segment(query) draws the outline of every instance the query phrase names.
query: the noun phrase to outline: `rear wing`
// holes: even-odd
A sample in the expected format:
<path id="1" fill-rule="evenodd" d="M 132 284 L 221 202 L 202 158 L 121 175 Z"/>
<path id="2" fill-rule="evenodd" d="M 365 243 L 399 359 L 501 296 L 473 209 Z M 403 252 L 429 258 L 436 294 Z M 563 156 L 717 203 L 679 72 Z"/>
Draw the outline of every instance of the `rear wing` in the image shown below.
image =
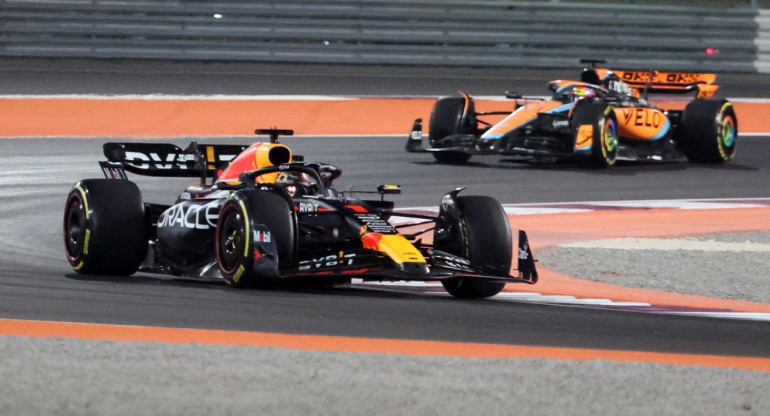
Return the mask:
<path id="1" fill-rule="evenodd" d="M 711 98 L 719 87 L 713 83 L 716 81 L 716 74 L 710 73 L 675 72 L 663 72 L 655 70 L 612 70 L 604 68 L 595 68 L 596 73 L 599 75 L 600 79 L 605 79 L 608 75 L 615 74 L 625 83 L 638 91 L 642 95 L 649 93 L 695 93 L 697 98 Z"/>
<path id="2" fill-rule="evenodd" d="M 226 167 L 227 163 L 248 147 L 247 145 L 201 144 L 193 142 L 184 150 L 172 144 L 165 143 L 110 142 L 103 144 L 103 152 L 109 164 L 102 164 L 102 169 L 114 168 L 113 178 L 120 167 L 131 173 L 147 176 L 168 177 L 216 177 L 219 170 Z"/>
<path id="3" fill-rule="evenodd" d="M 125 171 L 140 175 L 162 177 L 200 177 L 203 182 L 207 178 L 216 178 L 229 163 L 251 145 L 211 144 L 199 144 L 194 140 L 186 149 L 182 149 L 172 144 L 166 143 L 118 142 L 108 142 L 103 145 L 103 151 L 108 162 L 99 162 L 106 178 L 126 179 Z M 279 143 L 279 136 L 293 136 L 293 130 L 271 128 L 254 130 L 256 135 L 269 135 L 271 144 Z M 292 161 L 299 161 L 303 160 L 302 156 L 294 155 Z"/>

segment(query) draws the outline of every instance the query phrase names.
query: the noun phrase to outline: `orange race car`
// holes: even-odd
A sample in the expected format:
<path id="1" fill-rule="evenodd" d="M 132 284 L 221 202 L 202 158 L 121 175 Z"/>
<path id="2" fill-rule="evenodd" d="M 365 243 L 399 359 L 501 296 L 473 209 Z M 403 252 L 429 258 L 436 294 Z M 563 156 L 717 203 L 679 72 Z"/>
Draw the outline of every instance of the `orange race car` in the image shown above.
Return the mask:
<path id="1" fill-rule="evenodd" d="M 465 163 L 473 154 L 495 154 L 521 156 L 531 159 L 578 161 L 589 166 L 601 168 L 614 165 L 617 160 L 657 161 L 683 159 L 703 163 L 724 163 L 734 158 L 738 131 L 737 118 L 732 104 L 728 100 L 712 98 L 717 88 L 715 74 L 637 70 L 613 70 L 595 67 L 601 60 L 580 60 L 589 65 L 581 72 L 580 81 L 560 80 L 551 81 L 548 86 L 552 93 L 551 98 L 525 97 L 513 92 L 506 92 L 506 97 L 514 100 L 514 112 L 476 112 L 473 98 L 465 93 L 440 98 L 434 105 L 430 118 L 428 138 L 422 136 L 422 119 L 416 119 L 406 147 L 409 152 L 430 152 L 441 163 Z M 664 110 L 648 102 L 649 93 L 693 93 L 696 97 L 682 110 Z M 508 115 L 495 124 L 483 120 L 484 116 L 497 116 Z"/>

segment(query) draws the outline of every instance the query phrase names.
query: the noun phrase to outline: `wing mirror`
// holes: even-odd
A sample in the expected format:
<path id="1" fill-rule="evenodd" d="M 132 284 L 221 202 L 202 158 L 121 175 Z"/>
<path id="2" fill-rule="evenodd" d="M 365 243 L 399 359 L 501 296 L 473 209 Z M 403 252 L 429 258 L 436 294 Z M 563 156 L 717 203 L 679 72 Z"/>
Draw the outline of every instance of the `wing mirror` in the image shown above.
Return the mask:
<path id="1" fill-rule="evenodd" d="M 401 193 L 401 189 L 400 185 L 384 184 L 383 185 L 379 185 L 377 188 L 377 193 L 382 195 L 391 194 L 399 194 Z"/>

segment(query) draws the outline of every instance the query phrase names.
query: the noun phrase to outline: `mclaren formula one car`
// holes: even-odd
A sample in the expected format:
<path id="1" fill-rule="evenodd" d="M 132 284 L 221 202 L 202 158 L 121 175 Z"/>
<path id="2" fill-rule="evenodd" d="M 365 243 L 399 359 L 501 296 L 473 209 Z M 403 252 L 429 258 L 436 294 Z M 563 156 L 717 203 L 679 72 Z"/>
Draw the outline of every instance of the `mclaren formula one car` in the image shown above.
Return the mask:
<path id="1" fill-rule="evenodd" d="M 221 278 L 234 287 L 260 287 L 288 278 L 320 279 L 327 283 L 348 282 L 352 277 L 382 281 L 440 281 L 449 293 L 460 298 L 481 298 L 496 295 L 507 282 L 536 283 L 538 275 L 525 232 L 519 231 L 518 274 L 511 276 L 512 240 L 508 218 L 500 204 L 488 196 L 461 196 L 459 188 L 444 195 L 437 214 L 394 212 L 394 203 L 383 196 L 401 192 L 397 185 L 383 185 L 371 192 L 373 199 L 356 199 L 351 191 L 339 192 L 331 184 L 342 172 L 331 164 L 306 162 L 278 140 L 279 135 L 293 134 L 291 130 L 257 130 L 257 134 L 270 134 L 270 140 L 248 146 L 192 143 L 186 150 L 170 144 L 132 143 L 105 143 L 103 148 L 107 161 L 99 162 L 106 178 L 80 180 L 69 193 L 65 207 L 63 229 L 66 256 L 76 273 L 108 275 L 129 275 L 138 271 L 196 278 Z M 135 183 L 127 179 L 127 173 L 154 176 L 199 177 L 201 182 L 182 191 L 174 205 L 147 203 Z"/>
<path id="2" fill-rule="evenodd" d="M 409 152 L 431 152 L 437 161 L 445 163 L 465 163 L 473 154 L 493 154 L 522 156 L 526 159 L 570 160 L 601 168 L 614 165 L 617 160 L 657 161 L 683 159 L 700 163 L 725 163 L 734 157 L 738 132 L 737 118 L 732 104 L 728 100 L 712 98 L 717 88 L 715 74 L 625 70 L 612 70 L 595 66 L 605 61 L 581 60 L 590 65 L 583 70 L 579 81 L 555 80 L 547 85 L 553 95 L 548 99 L 522 96 L 516 93 L 506 92 L 506 97 L 515 100 L 513 112 L 476 112 L 473 98 L 464 93 L 440 98 L 434 105 L 430 118 L 428 138 L 422 136 L 422 119 L 416 120 L 406 146 Z M 684 110 L 664 110 L 648 102 L 649 93 L 694 93 L 696 98 L 688 103 Z M 483 120 L 490 116 L 507 116 L 495 124 Z"/>

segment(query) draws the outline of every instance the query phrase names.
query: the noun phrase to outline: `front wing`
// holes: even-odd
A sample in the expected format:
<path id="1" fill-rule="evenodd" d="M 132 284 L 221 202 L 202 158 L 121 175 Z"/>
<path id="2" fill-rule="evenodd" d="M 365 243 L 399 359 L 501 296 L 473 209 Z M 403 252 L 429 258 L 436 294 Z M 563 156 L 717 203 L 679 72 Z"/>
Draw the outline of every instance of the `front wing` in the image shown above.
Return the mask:
<path id="1" fill-rule="evenodd" d="M 347 250 L 301 260 L 298 267 L 282 271 L 280 278 L 297 278 L 301 277 L 328 278 L 354 277 L 372 281 L 438 281 L 450 279 L 467 278 L 480 279 L 497 282 L 535 284 L 538 279 L 538 275 L 525 231 L 519 231 L 517 274 L 501 276 L 491 271 L 471 264 L 467 259 L 436 249 L 422 250 L 428 267 L 409 267 L 411 264 L 398 264 L 372 250 L 364 249 Z"/>
<path id="2" fill-rule="evenodd" d="M 432 147 L 426 136 L 422 134 L 422 119 L 416 119 L 408 138 L 404 149 L 411 153 L 461 153 L 471 155 L 503 155 L 544 158 L 551 157 L 561 158 L 570 156 L 574 153 L 570 143 L 566 143 L 557 137 L 550 137 L 546 135 L 521 137 L 516 139 L 522 143 L 513 142 L 504 144 L 502 139 L 489 140 L 481 139 L 480 135 L 470 134 L 460 134 L 448 136 L 442 139 L 440 147 Z"/>
<path id="3" fill-rule="evenodd" d="M 516 138 L 517 142 L 510 142 L 501 147 L 498 140 L 487 143 L 477 135 L 462 135 L 448 136 L 445 140 L 447 146 L 437 147 L 431 147 L 429 142 L 421 132 L 413 130 L 409 136 L 405 148 L 409 153 L 461 153 L 471 155 L 493 155 L 520 156 L 526 158 L 570 158 L 586 150 L 575 151 L 565 146 L 562 140 L 545 136 L 522 137 Z M 671 139 L 666 138 L 656 141 L 629 140 L 621 137 L 618 149 L 617 160 L 622 161 L 683 161 L 687 159 Z"/>

